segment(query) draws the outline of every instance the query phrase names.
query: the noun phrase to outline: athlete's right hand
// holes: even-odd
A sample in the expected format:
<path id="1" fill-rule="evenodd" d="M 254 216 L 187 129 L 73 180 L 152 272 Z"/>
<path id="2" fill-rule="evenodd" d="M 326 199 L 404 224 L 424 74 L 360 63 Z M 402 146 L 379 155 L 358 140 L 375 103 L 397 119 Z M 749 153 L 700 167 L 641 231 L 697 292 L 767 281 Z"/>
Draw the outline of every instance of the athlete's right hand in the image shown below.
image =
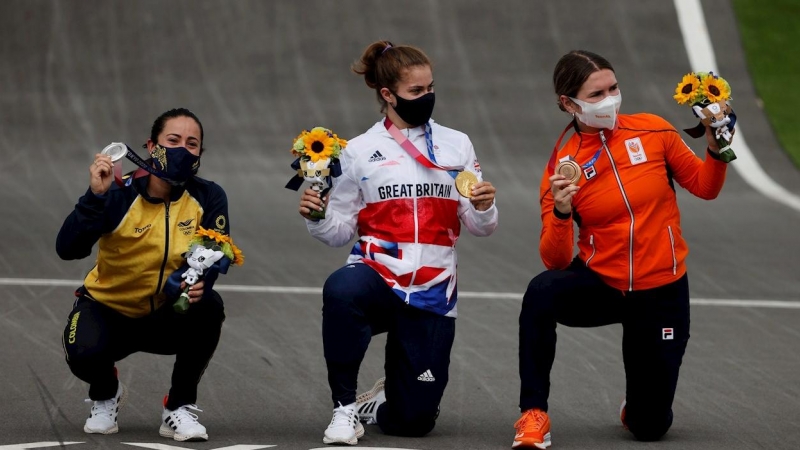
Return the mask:
<path id="1" fill-rule="evenodd" d="M 555 207 L 561 214 L 570 214 L 572 210 L 572 199 L 578 191 L 580 187 L 571 183 L 564 175 L 558 174 L 554 174 L 549 179 L 552 193 L 555 203 Z"/>
<path id="2" fill-rule="evenodd" d="M 328 197 L 321 198 L 319 193 L 310 188 L 306 188 L 301 197 L 299 208 L 300 215 L 307 219 L 316 221 L 317 219 L 312 218 L 310 215 L 312 209 L 319 211 L 323 210 L 323 205 L 327 205 Z"/>
<path id="3" fill-rule="evenodd" d="M 98 153 L 89 169 L 90 175 L 90 190 L 96 195 L 103 195 L 108 191 L 114 178 L 113 169 L 113 163 L 108 155 L 105 155 Z"/>

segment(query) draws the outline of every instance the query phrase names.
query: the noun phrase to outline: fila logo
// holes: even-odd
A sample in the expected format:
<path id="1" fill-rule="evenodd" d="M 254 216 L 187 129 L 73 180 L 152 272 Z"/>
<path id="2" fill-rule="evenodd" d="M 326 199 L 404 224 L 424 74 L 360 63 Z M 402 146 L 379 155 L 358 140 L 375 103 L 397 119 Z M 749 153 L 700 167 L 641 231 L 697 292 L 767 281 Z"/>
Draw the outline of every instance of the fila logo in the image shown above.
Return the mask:
<path id="1" fill-rule="evenodd" d="M 643 163 L 647 161 L 647 156 L 645 152 L 641 141 L 639 137 L 636 138 L 625 140 L 625 146 L 630 160 L 632 165 L 635 165 Z"/>
<path id="2" fill-rule="evenodd" d="M 435 378 L 429 369 L 425 371 L 416 378 L 420 381 L 431 382 L 435 381 Z"/>
<path id="3" fill-rule="evenodd" d="M 674 332 L 673 328 L 663 328 L 662 331 L 662 340 L 673 340 L 674 338 Z"/>
<path id="4" fill-rule="evenodd" d="M 140 234 L 149 229 L 150 227 L 151 229 L 151 224 L 147 224 L 141 228 L 135 227 L 134 228 L 135 233 L 139 233 Z"/>
<path id="5" fill-rule="evenodd" d="M 589 180 L 594 177 L 597 173 L 594 167 L 594 165 L 593 165 L 583 170 L 585 171 L 584 172 L 586 180 Z"/>
<path id="6" fill-rule="evenodd" d="M 373 163 L 371 162 L 385 161 L 386 159 L 381 153 L 379 150 L 376 150 L 369 159 L 368 162 Z"/>

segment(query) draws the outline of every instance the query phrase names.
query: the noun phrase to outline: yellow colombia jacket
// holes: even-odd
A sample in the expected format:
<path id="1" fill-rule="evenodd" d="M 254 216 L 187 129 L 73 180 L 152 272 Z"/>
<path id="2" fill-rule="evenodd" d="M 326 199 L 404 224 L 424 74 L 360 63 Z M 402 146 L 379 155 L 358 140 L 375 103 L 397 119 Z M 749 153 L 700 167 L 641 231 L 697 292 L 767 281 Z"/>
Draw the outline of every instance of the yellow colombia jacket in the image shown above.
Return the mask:
<path id="1" fill-rule="evenodd" d="M 80 292 L 130 317 L 142 317 L 156 310 L 168 300 L 163 290 L 167 278 L 185 263 L 184 254 L 198 226 L 229 235 L 227 200 L 224 190 L 218 184 L 196 177 L 191 178 L 183 187 L 173 187 L 171 202 L 165 204 L 162 199 L 149 197 L 146 192 L 147 177 L 139 177 L 121 188 L 114 183 L 106 194 L 98 196 L 89 190 L 79 200 L 74 210 L 66 219 L 58 235 L 56 246 L 58 255 L 64 260 L 81 259 L 89 256 L 95 243 L 99 243 L 96 264 L 86 277 Z"/>

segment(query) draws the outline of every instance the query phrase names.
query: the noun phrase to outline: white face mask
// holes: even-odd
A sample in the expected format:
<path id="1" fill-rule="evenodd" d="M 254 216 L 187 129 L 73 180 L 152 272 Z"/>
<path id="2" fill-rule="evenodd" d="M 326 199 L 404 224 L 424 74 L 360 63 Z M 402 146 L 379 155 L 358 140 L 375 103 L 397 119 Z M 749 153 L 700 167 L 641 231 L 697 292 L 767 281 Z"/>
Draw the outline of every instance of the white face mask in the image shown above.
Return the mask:
<path id="1" fill-rule="evenodd" d="M 613 129 L 615 125 L 617 116 L 621 103 L 621 92 L 614 96 L 609 95 L 601 101 L 594 103 L 590 103 L 569 97 L 570 99 L 581 107 L 581 112 L 574 113 L 578 119 L 586 125 L 591 127 L 598 128 Z"/>

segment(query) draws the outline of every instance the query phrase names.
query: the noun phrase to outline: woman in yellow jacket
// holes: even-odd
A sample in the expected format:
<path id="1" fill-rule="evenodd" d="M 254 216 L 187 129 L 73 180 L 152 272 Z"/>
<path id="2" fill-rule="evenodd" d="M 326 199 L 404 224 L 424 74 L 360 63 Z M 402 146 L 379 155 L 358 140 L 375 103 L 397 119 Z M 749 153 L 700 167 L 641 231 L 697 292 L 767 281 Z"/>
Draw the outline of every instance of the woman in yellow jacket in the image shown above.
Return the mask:
<path id="1" fill-rule="evenodd" d="M 513 448 L 547 448 L 550 444 L 550 422 L 547 412 L 551 370 L 555 355 L 557 323 L 574 327 L 591 327 L 621 323 L 624 331 L 622 346 L 627 382 L 626 397 L 621 409 L 622 423 L 640 440 L 659 440 L 672 424 L 672 404 L 682 359 L 689 337 L 689 293 L 685 262 L 689 250 L 683 238 L 674 182 L 703 199 L 714 199 L 723 187 L 727 165 L 718 158 L 719 149 L 710 128 L 706 130 L 708 145 L 705 161 L 696 156 L 667 121 L 652 114 L 618 115 L 622 95 L 613 68 L 605 58 L 587 51 L 574 51 L 564 55 L 556 65 L 553 79 L 559 107 L 575 117 L 557 142 L 540 187 L 542 228 L 539 251 L 547 270 L 531 280 L 524 297 L 519 323 L 521 392 L 520 399 L 521 418 L 517 422 Z M 570 165 L 576 178 L 568 179 L 556 169 L 561 164 Z M 578 254 L 573 259 L 574 223 L 578 225 Z M 568 132 L 573 132 L 562 148 L 561 142 Z"/>

